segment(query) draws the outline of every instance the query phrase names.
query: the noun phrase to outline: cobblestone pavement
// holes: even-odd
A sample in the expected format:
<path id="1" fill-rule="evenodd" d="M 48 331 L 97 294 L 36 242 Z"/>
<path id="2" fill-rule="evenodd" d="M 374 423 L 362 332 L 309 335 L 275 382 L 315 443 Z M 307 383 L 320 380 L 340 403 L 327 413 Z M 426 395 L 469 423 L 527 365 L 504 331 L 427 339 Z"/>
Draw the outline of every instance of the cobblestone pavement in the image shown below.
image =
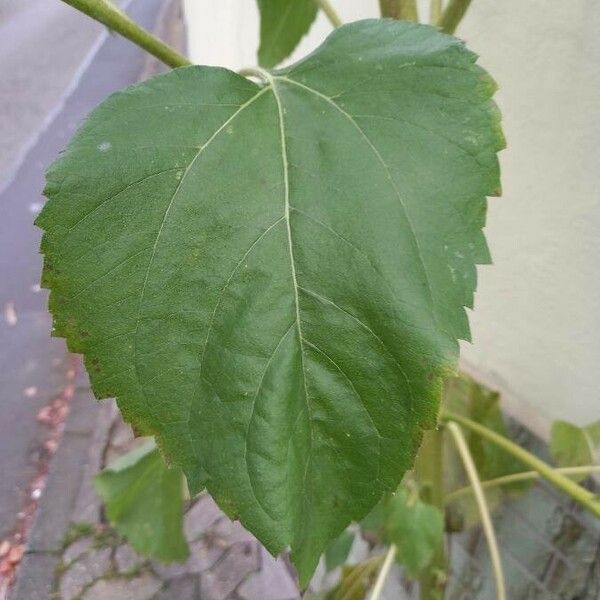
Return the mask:
<path id="1" fill-rule="evenodd" d="M 93 489 L 93 477 L 99 470 L 130 449 L 134 443 L 131 428 L 121 421 L 113 402 L 103 402 L 98 412 L 94 442 L 89 446 L 89 456 L 68 532 L 63 543 L 62 555 L 55 570 L 53 600 L 190 600 L 198 598 L 205 600 L 293 600 L 299 598 L 292 569 L 284 559 L 275 559 L 237 522 L 229 521 L 208 495 L 201 495 L 190 504 L 185 517 L 185 532 L 190 545 L 190 558 L 184 563 L 167 565 L 141 558 L 104 521 L 100 503 Z"/>

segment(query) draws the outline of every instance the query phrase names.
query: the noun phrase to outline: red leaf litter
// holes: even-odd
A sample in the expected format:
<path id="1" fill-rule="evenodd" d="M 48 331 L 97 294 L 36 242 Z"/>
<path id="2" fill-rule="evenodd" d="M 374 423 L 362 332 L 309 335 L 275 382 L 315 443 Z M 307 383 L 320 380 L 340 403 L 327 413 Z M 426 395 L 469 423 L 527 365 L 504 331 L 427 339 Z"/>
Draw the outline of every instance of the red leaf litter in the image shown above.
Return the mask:
<path id="1" fill-rule="evenodd" d="M 16 578 L 16 573 L 24 553 L 27 536 L 46 482 L 50 461 L 58 446 L 64 427 L 64 423 L 69 411 L 69 404 L 75 390 L 73 383 L 77 373 L 82 367 L 79 357 L 73 355 L 69 357 L 69 366 L 66 374 L 67 384 L 58 396 L 50 400 L 48 404 L 42 407 L 37 414 L 37 419 L 44 431 L 43 436 L 44 440 L 36 459 L 36 474 L 29 484 L 28 493 L 21 510 L 17 516 L 17 524 L 14 531 L 4 539 L 0 541 L 0 600 L 6 600 L 10 589 Z M 26 388 L 23 393 L 25 397 L 32 397 L 38 393 L 36 388 Z"/>

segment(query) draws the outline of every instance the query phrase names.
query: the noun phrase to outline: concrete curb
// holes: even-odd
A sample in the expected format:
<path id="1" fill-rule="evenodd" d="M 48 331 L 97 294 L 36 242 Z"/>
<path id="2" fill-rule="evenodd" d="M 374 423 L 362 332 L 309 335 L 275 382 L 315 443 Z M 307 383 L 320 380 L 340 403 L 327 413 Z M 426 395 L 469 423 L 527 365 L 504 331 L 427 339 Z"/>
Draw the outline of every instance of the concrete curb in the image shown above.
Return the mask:
<path id="1" fill-rule="evenodd" d="M 14 600 L 47 600 L 51 596 L 55 570 L 60 559 L 63 543 L 72 518 L 88 459 L 90 446 L 94 440 L 94 431 L 100 407 L 88 391 L 80 389 L 75 393 L 61 442 L 52 461 L 45 488 L 31 530 L 26 551 L 19 570 L 19 574 L 13 596 Z M 83 423 L 88 425 L 84 428 L 80 427 Z"/>

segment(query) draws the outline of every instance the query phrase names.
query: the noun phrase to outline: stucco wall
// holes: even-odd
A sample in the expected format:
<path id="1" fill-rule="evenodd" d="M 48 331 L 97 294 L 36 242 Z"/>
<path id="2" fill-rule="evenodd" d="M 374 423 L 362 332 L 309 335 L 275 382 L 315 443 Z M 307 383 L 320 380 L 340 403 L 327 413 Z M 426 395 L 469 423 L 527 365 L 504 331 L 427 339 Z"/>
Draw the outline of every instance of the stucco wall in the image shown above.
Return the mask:
<path id="1" fill-rule="evenodd" d="M 597 266 L 600 259 L 600 41 L 600 4 L 595 0 L 527 0 L 505 0 L 499 3 L 475 0 L 458 33 L 481 55 L 480 63 L 491 71 L 501 87 L 497 99 L 504 115 L 504 127 L 509 146 L 502 154 L 504 197 L 490 200 L 487 233 L 495 265 L 479 268 L 480 282 L 472 318 L 473 344 L 462 344 L 464 366 L 503 391 L 509 409 L 531 416 L 533 427 L 542 432 L 551 418 L 565 418 L 582 424 L 600 417 L 600 279 Z M 186 0 L 191 56 L 198 63 L 223 65 L 234 69 L 254 65 L 258 38 L 258 16 L 253 0 L 220 0 L 217 4 Z M 377 0 L 339 0 L 335 3 L 345 21 L 376 15 Z M 322 15 L 295 55 L 300 56 L 313 49 L 331 28 Z"/>

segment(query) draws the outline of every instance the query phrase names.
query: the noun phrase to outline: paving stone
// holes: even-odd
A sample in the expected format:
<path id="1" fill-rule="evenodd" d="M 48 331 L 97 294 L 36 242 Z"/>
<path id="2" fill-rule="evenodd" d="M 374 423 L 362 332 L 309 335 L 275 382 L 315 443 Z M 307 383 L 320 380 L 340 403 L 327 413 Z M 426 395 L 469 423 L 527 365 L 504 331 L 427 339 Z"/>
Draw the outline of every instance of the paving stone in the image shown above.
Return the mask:
<path id="1" fill-rule="evenodd" d="M 129 573 L 144 564 L 145 559 L 137 554 L 129 545 L 123 544 L 116 549 L 115 556 L 115 561 L 117 569 L 120 573 Z"/>
<path id="2" fill-rule="evenodd" d="M 241 583 L 260 567 L 260 563 L 257 543 L 239 543 L 231 547 L 222 559 L 217 562 L 212 568 L 201 575 L 200 583 L 201 595 L 202 600 L 223 600 L 229 597 Z"/>
<path id="3" fill-rule="evenodd" d="M 70 600 L 79 596 L 85 587 L 104 574 L 110 566 L 112 548 L 103 548 L 99 550 L 94 550 L 90 552 L 71 564 L 62 576 L 60 580 L 59 588 L 62 600 Z"/>
<path id="4" fill-rule="evenodd" d="M 296 583 L 289 571 L 287 566 L 282 559 L 276 559 L 268 553 L 268 551 L 261 547 L 259 551 L 260 553 L 260 570 L 250 575 L 241 585 L 237 591 L 238 596 L 246 600 L 299 600 L 300 597 Z"/>
<path id="5" fill-rule="evenodd" d="M 221 518 L 226 518 L 213 500 L 209 495 L 205 494 L 188 510 L 185 516 L 185 528 L 186 538 L 191 541 L 196 540 L 217 521 Z"/>
<path id="6" fill-rule="evenodd" d="M 94 583 L 83 595 L 83 600 L 148 600 L 154 597 L 163 585 L 161 581 L 149 573 L 146 573 L 139 577 L 127 579 L 120 579 L 116 578 L 106 579 L 101 579 Z"/>
<path id="7" fill-rule="evenodd" d="M 243 527 L 239 521 L 232 521 L 228 518 L 224 518 L 216 523 L 211 529 L 218 543 L 228 546 L 242 542 L 255 542 L 256 538 Z"/>
<path id="8" fill-rule="evenodd" d="M 153 564 L 154 571 L 163 579 L 171 579 L 183 576 L 183 575 L 200 573 L 209 569 L 225 554 L 226 548 L 219 545 L 207 545 L 205 540 L 200 540 L 190 544 L 190 557 L 183 563 L 178 563 L 166 564 L 155 561 Z"/>
<path id="9" fill-rule="evenodd" d="M 194 600 L 199 597 L 199 581 L 197 576 L 184 576 L 169 582 L 166 586 L 153 600 Z M 259 600 L 258 598 L 254 600 Z"/>
<path id="10" fill-rule="evenodd" d="M 95 476 L 103 467 L 102 462 L 111 426 L 117 414 L 116 404 L 111 400 L 98 403 L 91 395 L 88 401 L 97 404 L 96 419 L 92 440 L 87 451 L 81 484 L 71 518 L 72 522 L 82 522 L 97 523 L 100 519 L 101 502 L 95 490 L 93 481 Z"/>
<path id="11" fill-rule="evenodd" d="M 133 431 L 130 425 L 126 423 L 120 418 L 119 418 L 114 427 L 111 437 L 111 445 L 118 448 L 125 446 L 130 443 L 133 438 L 134 438 Z"/>
<path id="12" fill-rule="evenodd" d="M 90 549 L 93 543 L 93 539 L 89 537 L 84 537 L 77 540 L 68 546 L 63 555 L 62 559 L 64 564 L 68 565 L 74 560 L 78 558 Z"/>

